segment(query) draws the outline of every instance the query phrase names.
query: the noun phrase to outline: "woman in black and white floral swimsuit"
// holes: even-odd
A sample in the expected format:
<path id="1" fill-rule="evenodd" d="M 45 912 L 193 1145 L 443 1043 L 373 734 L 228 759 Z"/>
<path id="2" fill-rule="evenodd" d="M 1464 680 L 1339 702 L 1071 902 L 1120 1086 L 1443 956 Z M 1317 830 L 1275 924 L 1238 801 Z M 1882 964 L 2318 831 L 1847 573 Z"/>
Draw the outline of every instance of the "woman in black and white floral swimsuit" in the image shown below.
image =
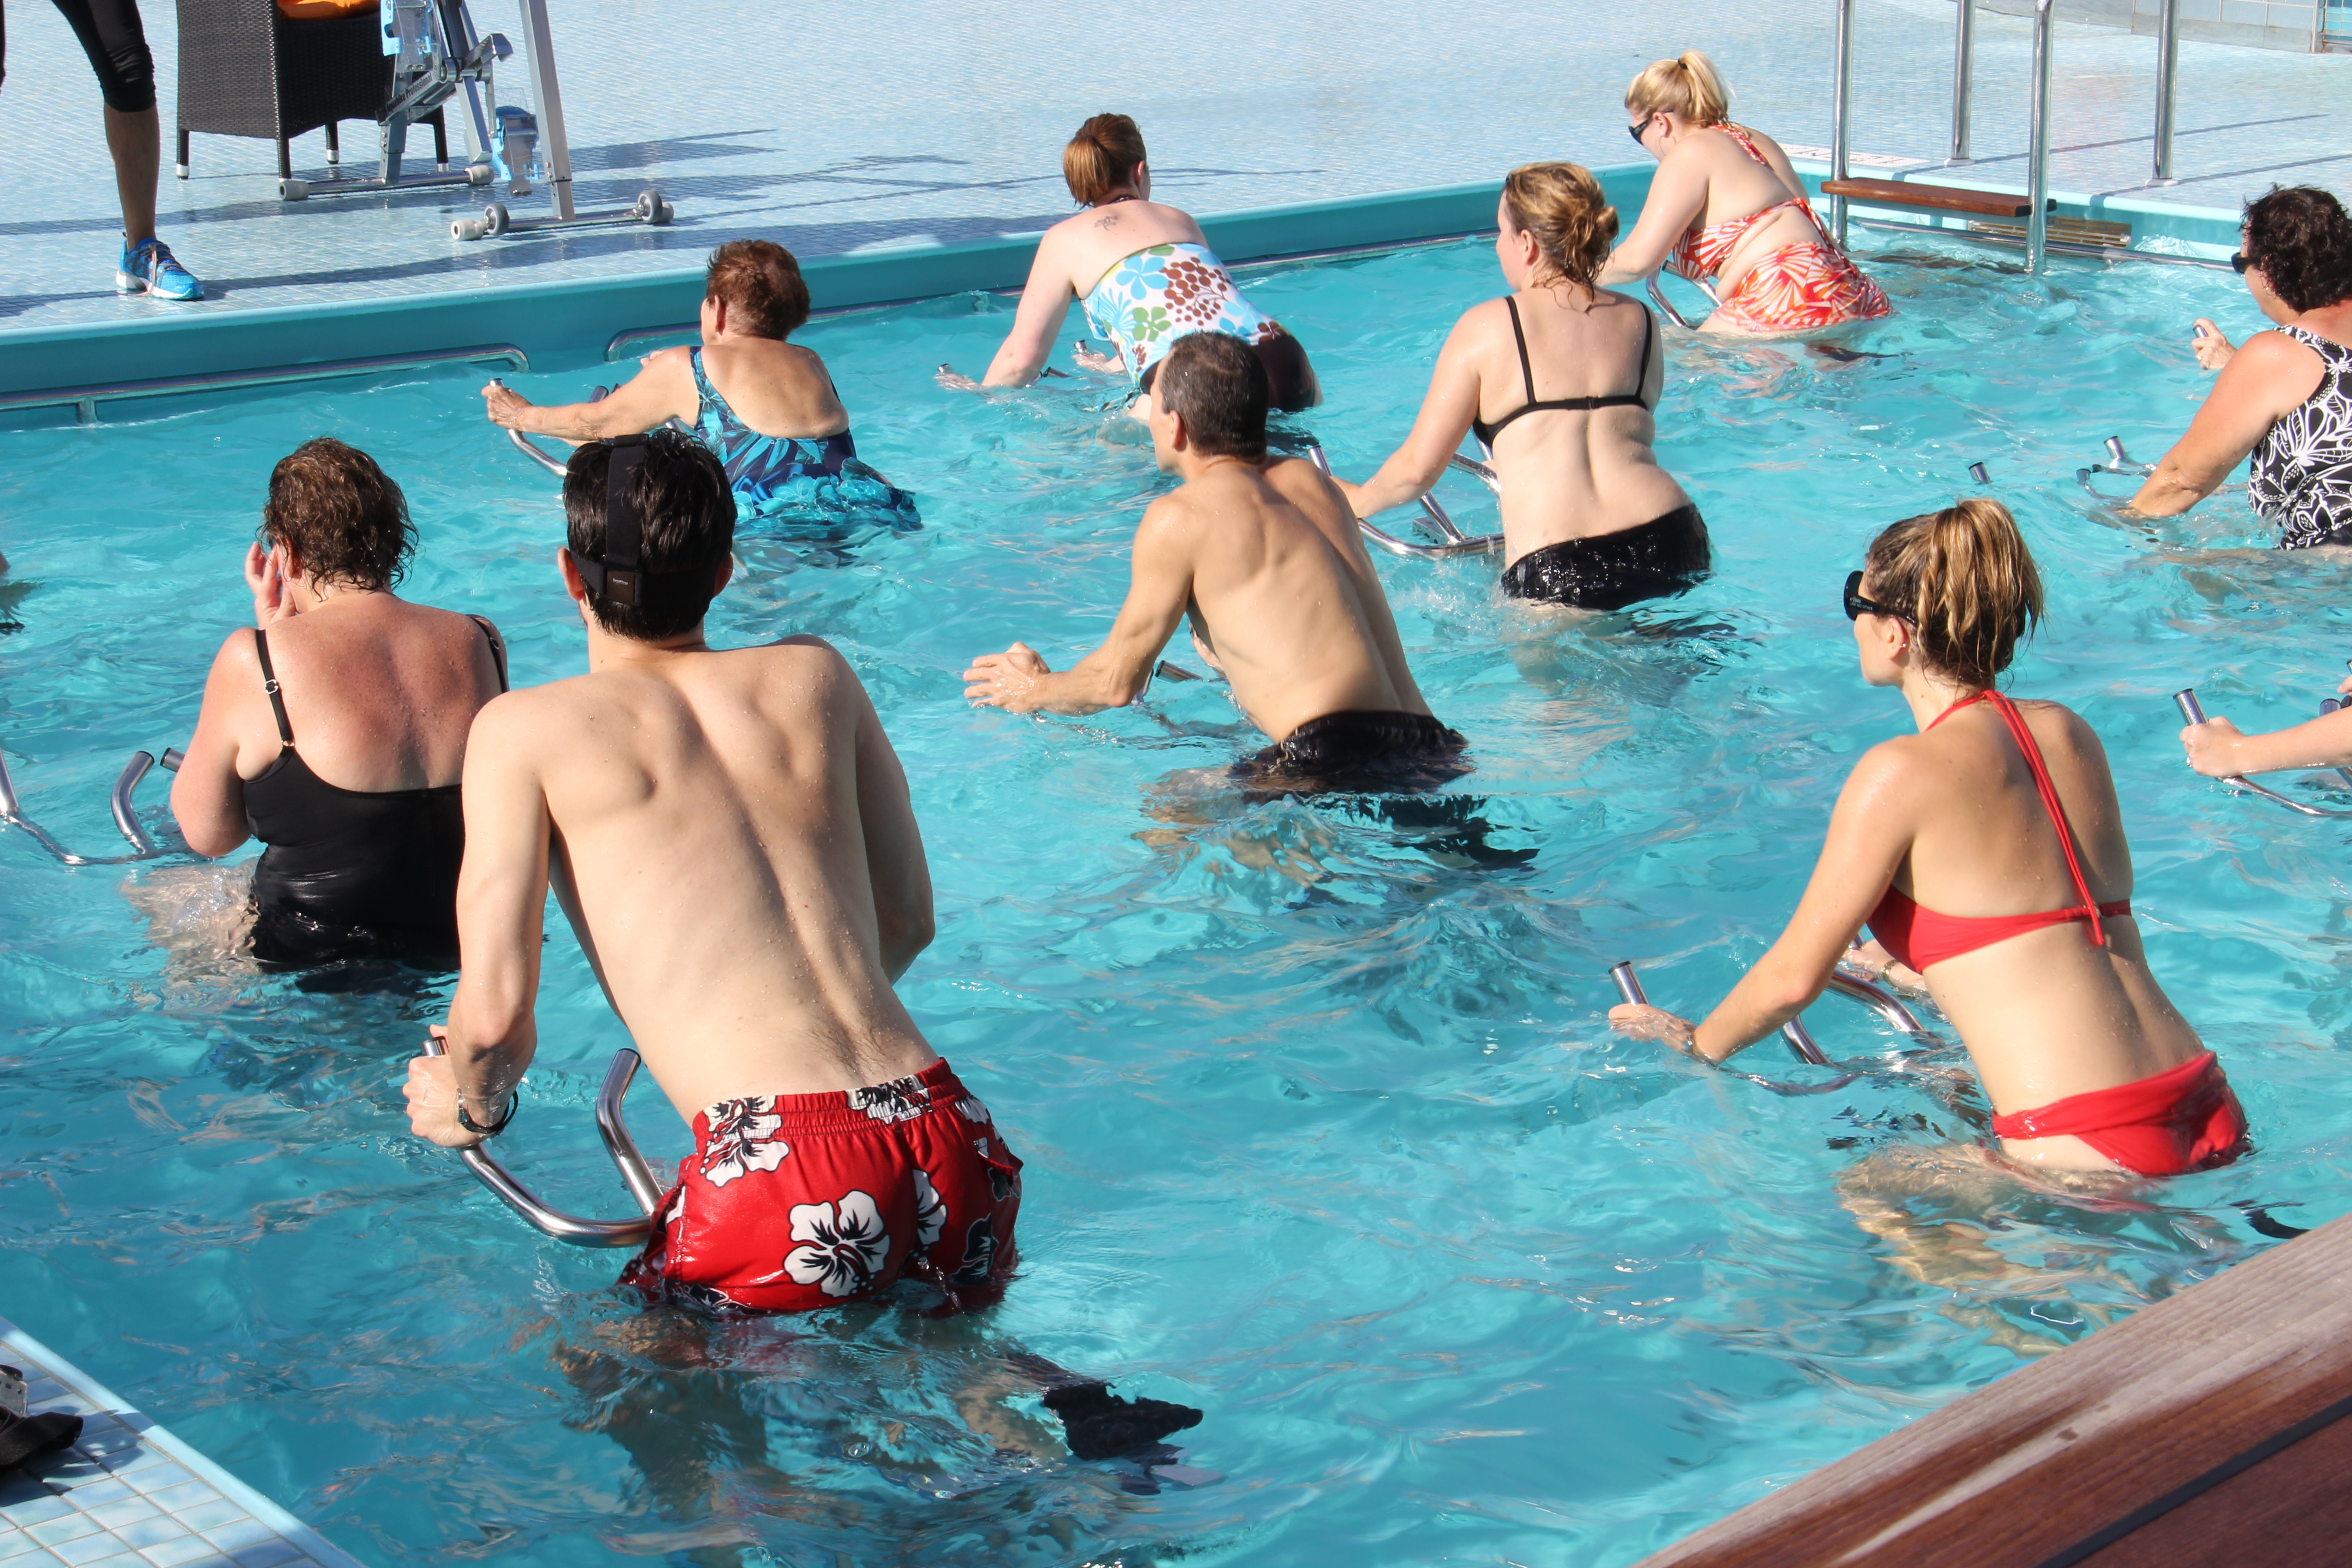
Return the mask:
<path id="1" fill-rule="evenodd" d="M 2159 463 L 2128 507 L 2133 514 L 2150 517 L 2179 514 L 2213 491 L 2239 461 L 2252 456 L 2248 497 L 2260 515 L 2281 529 L 2281 549 L 2352 544 L 2352 220 L 2334 195 L 2313 187 L 2275 188 L 2247 206 L 2237 265 L 2258 307 L 2279 326 L 2234 348 L 2210 320 L 2194 323 L 2200 363 L 2221 373 L 2189 429 Z"/>

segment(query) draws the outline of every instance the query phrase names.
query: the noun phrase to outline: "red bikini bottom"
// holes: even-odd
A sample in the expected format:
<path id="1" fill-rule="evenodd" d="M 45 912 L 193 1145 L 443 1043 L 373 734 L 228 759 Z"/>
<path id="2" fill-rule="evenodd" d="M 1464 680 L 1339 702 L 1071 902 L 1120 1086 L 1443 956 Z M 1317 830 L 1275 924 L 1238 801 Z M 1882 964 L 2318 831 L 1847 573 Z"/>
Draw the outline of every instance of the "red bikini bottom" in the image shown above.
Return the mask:
<path id="1" fill-rule="evenodd" d="M 2142 1176 L 2168 1176 L 2211 1168 L 2232 1161 L 2248 1148 L 2246 1120 L 2215 1056 L 2210 1050 L 2173 1068 L 2131 1083 L 2065 1098 L 2036 1109 L 1994 1117 L 1991 1130 L 2004 1139 L 2026 1140 L 2057 1136 L 2074 1136 L 2126 1170 Z"/>

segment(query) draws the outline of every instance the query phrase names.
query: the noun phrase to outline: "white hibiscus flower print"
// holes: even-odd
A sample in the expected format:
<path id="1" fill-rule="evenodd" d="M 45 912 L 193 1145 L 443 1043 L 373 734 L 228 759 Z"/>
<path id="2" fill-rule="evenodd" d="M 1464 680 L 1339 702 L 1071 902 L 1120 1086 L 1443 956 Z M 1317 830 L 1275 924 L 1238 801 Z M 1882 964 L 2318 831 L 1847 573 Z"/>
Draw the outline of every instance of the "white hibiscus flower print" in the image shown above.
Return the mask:
<path id="1" fill-rule="evenodd" d="M 915 1185 L 919 1248 L 928 1249 L 942 1233 L 947 1223 L 948 1215 L 946 1206 L 936 1192 L 934 1185 L 927 1172 L 916 1168 L 912 1173 Z"/>
<path id="2" fill-rule="evenodd" d="M 794 1205 L 790 1212 L 792 1239 L 807 1244 L 793 1248 L 785 1258 L 783 1272 L 799 1284 L 819 1286 L 827 1296 L 846 1297 L 863 1289 L 887 1261 L 891 1242 L 874 1197 L 854 1189 L 835 1204 Z"/>
<path id="3" fill-rule="evenodd" d="M 928 1108 L 929 1091 L 919 1077 L 909 1077 L 879 1085 L 852 1089 L 848 1096 L 851 1108 L 864 1110 L 870 1119 L 887 1123 L 912 1120 L 923 1114 Z"/>
<path id="4" fill-rule="evenodd" d="M 772 1137 L 782 1126 L 782 1117 L 773 1113 L 773 1098 L 754 1098 L 718 1102 L 706 1110 L 710 1137 L 703 1156 L 702 1173 L 713 1185 L 723 1185 L 752 1171 L 773 1172 L 790 1153 L 789 1142 Z"/>
<path id="5" fill-rule="evenodd" d="M 988 1125 L 992 1120 L 990 1112 L 983 1103 L 975 1097 L 967 1095 L 957 1101 L 957 1109 L 967 1121 Z"/>

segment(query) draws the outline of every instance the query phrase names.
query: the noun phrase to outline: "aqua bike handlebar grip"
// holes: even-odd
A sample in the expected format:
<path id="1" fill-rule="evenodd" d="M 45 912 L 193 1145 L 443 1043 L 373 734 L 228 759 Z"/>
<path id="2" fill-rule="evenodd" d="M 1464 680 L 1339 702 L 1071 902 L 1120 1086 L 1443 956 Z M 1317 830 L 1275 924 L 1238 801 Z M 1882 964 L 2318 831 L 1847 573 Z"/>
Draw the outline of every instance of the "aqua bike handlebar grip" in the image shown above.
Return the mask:
<path id="1" fill-rule="evenodd" d="M 2207 716 L 2203 710 L 2193 688 L 2182 689 L 2175 694 L 2174 700 L 2187 724 L 2199 725 L 2208 721 Z"/>
<path id="2" fill-rule="evenodd" d="M 1649 1005 L 1648 999 L 1630 961 L 1623 961 L 1611 967 L 1609 976 L 1615 984 L 1624 1004 L 1636 1005 Z"/>

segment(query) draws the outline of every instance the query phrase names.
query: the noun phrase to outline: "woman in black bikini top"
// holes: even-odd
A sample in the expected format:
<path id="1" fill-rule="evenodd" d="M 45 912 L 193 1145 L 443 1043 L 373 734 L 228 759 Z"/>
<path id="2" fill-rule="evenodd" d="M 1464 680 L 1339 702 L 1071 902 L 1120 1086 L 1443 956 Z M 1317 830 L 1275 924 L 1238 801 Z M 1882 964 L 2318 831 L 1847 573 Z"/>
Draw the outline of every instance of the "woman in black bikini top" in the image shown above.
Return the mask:
<path id="1" fill-rule="evenodd" d="M 1466 312 L 1445 343 L 1412 435 L 1361 487 L 1341 484 L 1360 518 L 1417 500 L 1433 486 L 1466 434 L 1476 434 L 1496 472 L 1509 564 L 1499 584 L 1507 595 L 1586 609 L 1610 610 L 1688 588 L 1705 575 L 1711 563 L 1705 523 L 1680 487 L 1654 460 L 1650 422 L 1619 416 L 1574 426 L 1538 421 L 1504 443 L 1503 433 L 1533 414 L 1593 414 L 1622 408 L 1651 412 L 1664 376 L 1655 323 L 1645 305 L 1596 287 L 1618 224 L 1591 173 L 1572 163 L 1523 165 L 1507 177 L 1498 206 L 1496 252 L 1511 294 Z M 1628 307 L 1641 315 L 1640 350 L 1618 391 L 1570 397 L 1538 397 L 1532 361 L 1545 356 L 1547 381 L 1590 384 L 1602 354 L 1612 361 L 1633 344 Z M 1517 353 L 1518 387 L 1508 388 L 1499 338 L 1507 318 Z M 1520 404 L 1488 422 L 1479 411 L 1515 392 Z M 1537 321 L 1536 353 L 1528 342 L 1530 317 Z"/>
<path id="2" fill-rule="evenodd" d="M 272 477 L 263 545 L 252 546 L 246 565 L 258 626 L 229 637 L 215 660 L 197 728 L 172 794 L 174 813 L 192 849 L 217 857 L 255 837 L 267 846 L 255 872 L 253 952 L 267 964 L 306 964 L 371 954 L 443 963 L 457 956 L 455 891 L 465 843 L 459 785 L 466 734 L 475 712 L 507 684 L 504 648 L 489 621 L 404 603 L 390 591 L 414 546 L 402 493 L 364 454 L 329 438 L 310 442 L 280 463 Z M 354 788 L 330 782 L 298 746 L 289 692 L 319 766 L 340 778 L 393 787 Z M 297 678 L 281 683 L 281 663 Z"/>

